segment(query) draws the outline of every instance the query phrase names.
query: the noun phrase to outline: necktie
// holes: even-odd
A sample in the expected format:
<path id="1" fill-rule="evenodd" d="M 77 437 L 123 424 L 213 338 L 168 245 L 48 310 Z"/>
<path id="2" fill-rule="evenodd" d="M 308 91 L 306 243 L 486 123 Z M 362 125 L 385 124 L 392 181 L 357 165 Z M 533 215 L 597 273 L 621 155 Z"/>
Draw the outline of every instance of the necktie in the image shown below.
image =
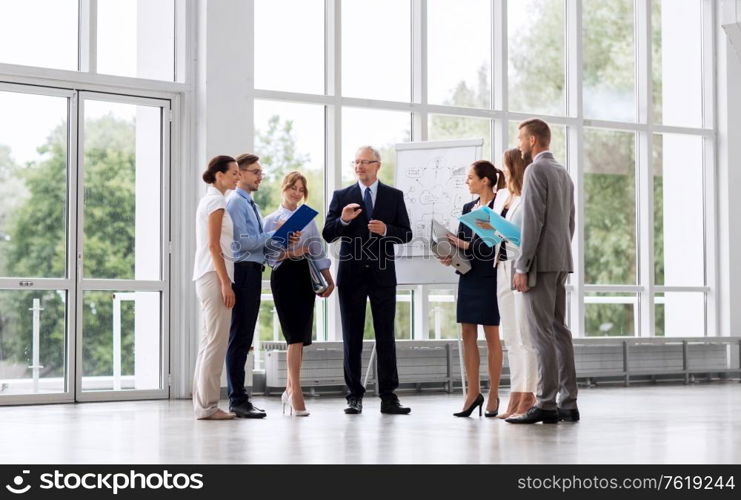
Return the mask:
<path id="1" fill-rule="evenodd" d="M 373 204 L 371 195 L 371 191 L 370 187 L 367 187 L 364 194 L 364 203 L 366 208 L 366 212 L 369 220 L 373 219 Z"/>
<path id="2" fill-rule="evenodd" d="M 258 225 L 259 230 L 262 235 L 263 232 L 263 228 L 260 217 L 256 205 L 253 200 L 249 199 L 250 203 L 255 214 L 255 215 Z"/>

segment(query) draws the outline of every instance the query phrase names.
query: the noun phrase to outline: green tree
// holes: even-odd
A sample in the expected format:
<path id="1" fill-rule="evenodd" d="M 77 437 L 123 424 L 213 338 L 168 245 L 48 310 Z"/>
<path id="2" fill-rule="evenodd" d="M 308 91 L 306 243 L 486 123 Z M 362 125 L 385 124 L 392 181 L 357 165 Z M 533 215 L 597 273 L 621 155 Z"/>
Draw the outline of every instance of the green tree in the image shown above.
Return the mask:
<path id="1" fill-rule="evenodd" d="M 306 177 L 309 194 L 306 203 L 320 213 L 315 220 L 321 231 L 325 210 L 324 183 L 323 168 L 307 168 L 312 160 L 309 154 L 298 151 L 293 121 L 283 119 L 278 115 L 274 115 L 269 118 L 266 129 L 255 129 L 255 149 L 264 168 L 265 176 L 259 190 L 255 194 L 255 199 L 265 216 L 278 208 L 281 202 L 281 185 L 283 177 L 291 171 L 299 171 Z M 265 300 L 261 306 L 257 333 L 262 341 L 269 341 L 273 339 L 273 305 Z M 271 271 L 268 266 L 262 276 L 264 280 L 269 280 Z M 265 293 L 271 292 L 268 287 Z"/>
<path id="2" fill-rule="evenodd" d="M 133 278 L 135 159 L 134 123 L 108 116 L 86 121 L 85 158 L 85 225 L 84 229 L 85 277 L 127 279 Z M 64 122 L 54 129 L 44 145 L 39 148 L 39 160 L 16 172 L 29 193 L 8 217 L 9 239 L 7 243 L 7 266 L 16 277 L 62 277 L 66 274 L 67 216 L 67 126 Z M 41 330 L 41 358 L 46 375 L 62 376 L 64 363 L 65 298 L 62 294 L 43 292 L 11 292 L 2 306 L 2 348 L 5 358 L 30 362 L 32 318 L 28 311 L 33 297 L 42 299 Z M 110 375 L 112 371 L 112 292 L 85 292 L 83 298 L 83 369 L 85 375 Z M 122 370 L 124 374 L 133 374 L 134 362 L 133 335 L 133 307 L 122 308 Z"/>

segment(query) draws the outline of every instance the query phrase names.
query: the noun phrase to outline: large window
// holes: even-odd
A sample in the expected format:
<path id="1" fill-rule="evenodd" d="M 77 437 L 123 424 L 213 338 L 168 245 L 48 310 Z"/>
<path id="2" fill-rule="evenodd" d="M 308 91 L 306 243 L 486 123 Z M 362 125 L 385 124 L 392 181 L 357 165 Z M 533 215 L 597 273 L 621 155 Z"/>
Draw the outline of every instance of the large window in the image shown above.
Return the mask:
<path id="1" fill-rule="evenodd" d="M 78 59 L 78 0 L 3 0 L 0 18 L 0 63 L 45 67 L 69 70 L 76 70 Z"/>
<path id="2" fill-rule="evenodd" d="M 324 170 L 325 205 L 332 191 L 355 180 L 349 162 L 359 144 L 372 144 L 381 150 L 384 163 L 380 175 L 383 182 L 394 183 L 394 144 L 399 142 L 482 138 L 484 157 L 499 165 L 502 152 L 516 144 L 517 124 L 532 116 L 544 116 L 553 129 L 551 151 L 571 174 L 576 186 L 577 228 L 574 240 L 576 271 L 569 281 L 569 320 L 577 336 L 708 335 L 707 317 L 715 307 L 712 276 L 707 276 L 707 234 L 715 211 L 708 204 L 715 137 L 710 100 L 712 65 L 712 2 L 700 0 L 582 0 L 521 0 L 403 1 L 337 0 L 310 2 L 256 0 L 255 9 L 255 89 L 255 145 L 274 151 L 276 147 L 312 158 L 309 163 Z M 454 321 L 455 285 L 414 285 L 411 338 L 448 338 L 458 336 Z M 265 143 L 263 139 L 269 116 L 275 125 L 312 122 L 311 145 L 298 139 Z M 300 9 L 302 22 L 294 25 L 279 13 Z M 311 109 L 325 109 L 324 119 L 302 119 Z M 338 324 L 327 322 L 330 339 L 339 339 Z M 321 140 L 325 162 L 314 161 Z M 400 310 L 406 316 L 407 299 L 399 299 Z M 283 33 L 276 34 L 279 18 Z"/>
<path id="3" fill-rule="evenodd" d="M 131 0 L 3 0 L 0 6 L 0 64 L 11 64 L 167 81 L 175 81 L 176 39 L 176 8 L 184 8 L 185 0 L 161 0 L 153 1 Z"/>
<path id="4" fill-rule="evenodd" d="M 345 0 L 341 2 L 342 16 L 341 26 L 342 42 L 342 84 L 343 94 L 348 96 L 393 101 L 409 101 L 411 84 L 410 47 L 411 36 L 410 9 L 410 0 Z"/>

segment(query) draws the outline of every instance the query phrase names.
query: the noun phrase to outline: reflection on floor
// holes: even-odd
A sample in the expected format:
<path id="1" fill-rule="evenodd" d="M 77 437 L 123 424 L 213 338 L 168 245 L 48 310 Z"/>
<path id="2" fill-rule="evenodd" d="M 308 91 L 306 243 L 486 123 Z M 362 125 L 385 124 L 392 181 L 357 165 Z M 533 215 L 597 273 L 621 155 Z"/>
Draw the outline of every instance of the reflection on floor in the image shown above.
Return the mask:
<path id="1" fill-rule="evenodd" d="M 280 398 L 254 398 L 268 413 L 267 419 L 220 422 L 193 420 L 190 400 L 100 403 L 0 408 L 0 463 L 465 463 L 741 463 L 741 433 L 738 426 L 741 413 L 741 383 L 721 382 L 699 385 L 658 385 L 624 388 L 593 388 L 580 391 L 581 423 L 573 424 L 517 426 L 493 418 L 453 418 L 463 401 L 459 394 L 423 393 L 400 393 L 402 402 L 414 409 L 409 416 L 380 415 L 378 398 L 367 396 L 363 415 L 353 416 L 343 414 L 344 400 L 333 395 L 306 399 L 311 416 L 303 418 L 281 415 Z M 507 393 L 502 392 L 503 407 Z"/>

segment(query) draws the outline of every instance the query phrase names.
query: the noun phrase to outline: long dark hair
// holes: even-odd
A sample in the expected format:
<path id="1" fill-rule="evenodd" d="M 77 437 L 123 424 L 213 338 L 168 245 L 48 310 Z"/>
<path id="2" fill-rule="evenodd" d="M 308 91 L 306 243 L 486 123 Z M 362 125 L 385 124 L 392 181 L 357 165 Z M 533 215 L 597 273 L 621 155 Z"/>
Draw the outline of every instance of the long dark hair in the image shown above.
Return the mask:
<path id="1" fill-rule="evenodd" d="M 236 162 L 236 161 L 233 157 L 225 155 L 220 155 L 211 159 L 206 170 L 202 176 L 203 180 L 208 184 L 213 184 L 216 179 L 216 173 L 220 172 L 223 173 L 228 172 L 230 164 Z"/>
<path id="2" fill-rule="evenodd" d="M 505 187 L 504 175 L 502 171 L 496 168 L 493 163 L 487 160 L 479 160 L 472 163 L 472 167 L 476 175 L 480 178 L 485 178 L 489 180 L 489 185 L 494 190 L 498 190 Z"/>

